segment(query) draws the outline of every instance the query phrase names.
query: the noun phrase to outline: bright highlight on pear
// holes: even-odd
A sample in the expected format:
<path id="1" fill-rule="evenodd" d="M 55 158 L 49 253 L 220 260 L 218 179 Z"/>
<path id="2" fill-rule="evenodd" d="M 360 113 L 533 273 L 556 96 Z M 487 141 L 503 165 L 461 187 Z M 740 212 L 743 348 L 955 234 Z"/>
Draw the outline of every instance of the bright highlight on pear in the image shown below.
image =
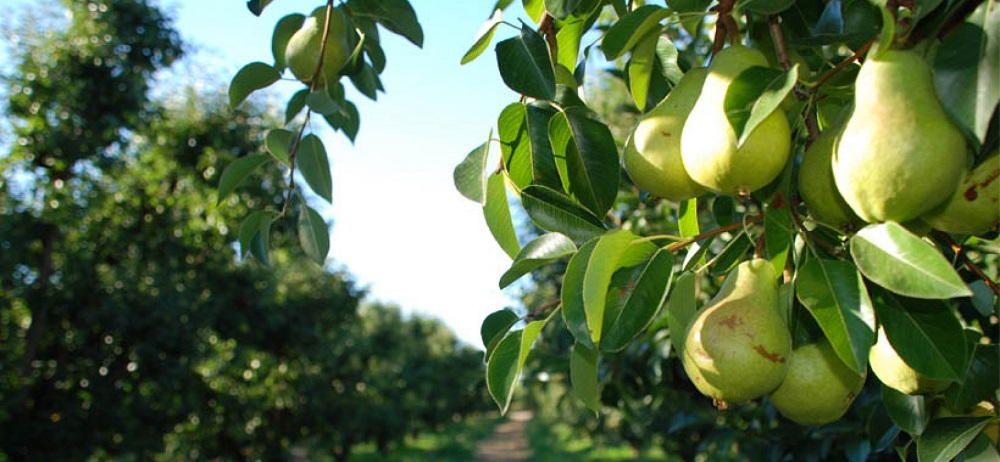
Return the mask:
<path id="1" fill-rule="evenodd" d="M 685 371 L 700 392 L 720 402 L 740 402 L 754 399 L 774 391 L 785 378 L 788 367 L 788 358 L 791 351 L 791 341 L 787 326 L 778 310 L 777 275 L 768 260 L 757 258 L 740 263 L 728 274 L 718 293 L 694 319 L 686 332 L 682 362 Z"/>
<path id="2" fill-rule="evenodd" d="M 673 201 L 681 201 L 704 193 L 708 190 L 692 180 L 684 168 L 681 158 L 681 133 L 685 122 L 701 91 L 707 72 L 706 68 L 693 68 L 686 73 L 667 97 L 648 113 L 637 125 L 626 143 L 623 155 L 623 165 L 636 186 L 656 196 Z"/>
<path id="3" fill-rule="evenodd" d="M 318 7 L 306 18 L 300 29 L 293 34 L 286 47 L 286 55 L 287 65 L 295 77 L 301 81 L 308 83 L 312 80 L 319 65 L 319 55 L 326 18 L 326 7 Z M 352 51 L 350 34 L 354 33 L 349 28 L 349 21 L 342 9 L 338 7 L 331 10 L 331 15 L 326 46 L 324 51 L 321 76 L 329 81 L 335 80 L 338 73 L 346 64 Z"/>
<path id="4" fill-rule="evenodd" d="M 965 175 L 954 194 L 943 206 L 930 212 L 922 217 L 926 223 L 939 230 L 952 233 L 979 234 L 1000 229 L 1000 150 L 990 155 L 979 165 Z"/>
<path id="5" fill-rule="evenodd" d="M 780 174 L 788 159 L 791 147 L 790 130 L 786 117 L 780 109 L 773 112 L 760 123 L 747 138 L 743 144 L 738 146 L 737 135 L 726 114 L 724 103 L 729 86 L 743 71 L 755 66 L 767 66 L 768 62 L 761 52 L 741 45 L 732 45 L 716 54 L 711 63 L 700 95 L 685 124 L 681 138 L 681 150 L 683 163 L 690 177 L 698 183 L 719 193 L 733 195 L 746 195 L 768 184 Z"/>
<path id="6" fill-rule="evenodd" d="M 858 216 L 869 222 L 908 222 L 935 208 L 952 196 L 966 168 L 966 143 L 962 133 L 946 114 L 935 90 L 930 67 L 920 55 L 908 50 L 886 50 L 869 58 L 861 67 L 855 85 L 854 109 L 835 150 L 833 169 L 836 184 L 842 196 Z"/>
<path id="7" fill-rule="evenodd" d="M 844 364 L 836 354 L 829 342 L 824 339 L 820 342 L 802 346 L 792 352 L 787 376 L 778 388 L 770 396 L 771 402 L 780 413 L 791 420 L 803 425 L 820 425 L 838 420 L 843 416 L 860 392 L 865 382 L 865 374 L 859 374 Z"/>

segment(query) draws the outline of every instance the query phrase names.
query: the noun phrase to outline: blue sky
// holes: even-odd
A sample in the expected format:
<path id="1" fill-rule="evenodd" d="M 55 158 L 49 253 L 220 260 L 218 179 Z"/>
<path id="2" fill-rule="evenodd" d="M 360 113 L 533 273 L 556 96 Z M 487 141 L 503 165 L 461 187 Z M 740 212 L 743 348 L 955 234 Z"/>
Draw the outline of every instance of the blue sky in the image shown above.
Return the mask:
<path id="1" fill-rule="evenodd" d="M 453 189 L 451 170 L 473 148 L 485 140 L 501 109 L 518 98 L 500 82 L 492 47 L 475 62 L 460 67 L 459 60 L 473 42 L 483 22 L 489 17 L 494 0 L 410 0 L 424 29 L 425 39 L 422 50 L 392 33 L 383 33 L 382 41 L 389 62 L 382 78 L 386 91 L 376 103 L 354 94 L 361 116 L 361 130 L 354 145 L 328 130 L 320 131 L 331 157 L 334 190 L 332 207 L 320 212 L 332 219 L 331 254 L 335 266 L 344 268 L 370 289 L 371 298 L 400 305 L 405 310 L 432 315 L 446 322 L 464 341 L 479 347 L 479 326 L 484 316 L 511 303 L 496 283 L 511 261 L 491 239 L 478 205 L 463 198 Z M 159 0 L 155 3 L 171 12 L 176 26 L 192 52 L 169 79 L 199 74 L 214 75 L 227 81 L 240 66 L 252 61 L 271 62 L 270 39 L 274 23 L 283 15 L 295 12 L 308 13 L 323 0 L 274 0 L 261 18 L 247 11 L 244 0 Z M 295 82 L 279 82 L 263 96 L 278 102 L 301 87 Z M 4 0 L 9 7 L 37 4 L 26 0 Z M 497 39 L 516 34 L 514 29 L 499 29 Z"/>

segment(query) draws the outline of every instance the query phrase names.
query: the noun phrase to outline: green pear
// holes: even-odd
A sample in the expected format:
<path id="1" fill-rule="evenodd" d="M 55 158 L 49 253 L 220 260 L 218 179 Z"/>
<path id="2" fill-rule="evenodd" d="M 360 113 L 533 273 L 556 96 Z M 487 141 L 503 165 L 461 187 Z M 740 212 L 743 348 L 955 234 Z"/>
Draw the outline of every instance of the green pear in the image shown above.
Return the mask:
<path id="1" fill-rule="evenodd" d="M 691 179 L 684 168 L 681 158 L 680 141 L 682 129 L 689 113 L 699 95 L 707 73 L 706 68 L 693 68 L 686 73 L 666 98 L 641 119 L 626 142 L 623 154 L 623 165 L 636 186 L 656 196 L 677 202 L 708 192 L 705 188 Z"/>
<path id="2" fill-rule="evenodd" d="M 788 373 L 781 385 L 770 395 L 771 402 L 780 413 L 794 422 L 804 425 L 820 425 L 838 420 L 843 416 L 863 388 L 866 374 L 859 374 L 846 365 L 837 355 L 828 341 L 824 340 L 797 348 L 791 353 Z"/>
<path id="3" fill-rule="evenodd" d="M 916 371 L 901 358 L 890 343 L 882 327 L 880 327 L 877 334 L 877 340 L 869 353 L 869 363 L 874 374 L 884 385 L 906 394 L 923 394 L 941 391 L 949 385 L 950 381 L 930 379 Z"/>
<path id="4" fill-rule="evenodd" d="M 947 115 L 935 90 L 930 66 L 916 52 L 904 50 L 887 50 L 868 59 L 860 68 L 855 85 L 854 109 L 835 148 L 833 167 L 835 182 L 845 200 L 859 217 L 869 222 L 907 222 L 937 207 L 952 196 L 966 168 L 966 143 L 962 133 Z"/>
<path id="5" fill-rule="evenodd" d="M 308 83 L 312 80 L 319 65 L 319 56 L 326 19 L 326 6 L 315 9 L 310 16 L 306 18 L 299 30 L 292 35 L 286 46 L 286 60 L 288 67 L 296 78 L 303 82 Z M 321 75 L 328 80 L 335 80 L 338 73 L 346 64 L 352 52 L 351 41 L 351 36 L 354 32 L 349 27 L 349 21 L 342 8 L 337 7 L 331 11 L 327 43 L 324 51 Z"/>
<path id="6" fill-rule="evenodd" d="M 681 151 L 683 163 L 690 177 L 696 182 L 722 194 L 745 195 L 766 185 L 776 178 L 784 168 L 791 151 L 790 129 L 783 111 L 777 109 L 762 121 L 746 139 L 742 145 L 738 145 L 737 134 L 727 117 L 724 105 L 726 95 L 731 83 L 744 71 L 755 66 L 767 66 L 767 60 L 761 52 L 741 45 L 733 45 L 717 53 L 711 63 L 701 92 L 685 123 L 681 137 Z"/>
<path id="7" fill-rule="evenodd" d="M 839 133 L 838 127 L 830 127 L 818 136 L 806 151 L 803 157 L 798 176 L 798 188 L 800 196 L 805 203 L 812 218 L 817 221 L 838 229 L 847 229 L 852 228 L 861 221 L 856 215 L 840 194 L 835 184 L 832 169 L 832 159 L 835 142 Z"/>
<path id="8" fill-rule="evenodd" d="M 1000 229 L 1000 150 L 990 155 L 979 165 L 965 175 L 949 201 L 939 208 L 932 211 L 922 217 L 924 221 L 934 228 L 945 232 L 971 234 L 980 234 Z"/>
<path id="9" fill-rule="evenodd" d="M 728 274 L 719 291 L 703 310 L 698 313 L 685 334 L 682 364 L 689 377 L 699 391 L 719 403 L 748 401 L 767 394 L 777 388 L 784 379 L 788 368 L 788 357 L 791 351 L 791 340 L 787 325 L 778 310 L 777 274 L 768 260 L 757 258 L 740 263 Z"/>

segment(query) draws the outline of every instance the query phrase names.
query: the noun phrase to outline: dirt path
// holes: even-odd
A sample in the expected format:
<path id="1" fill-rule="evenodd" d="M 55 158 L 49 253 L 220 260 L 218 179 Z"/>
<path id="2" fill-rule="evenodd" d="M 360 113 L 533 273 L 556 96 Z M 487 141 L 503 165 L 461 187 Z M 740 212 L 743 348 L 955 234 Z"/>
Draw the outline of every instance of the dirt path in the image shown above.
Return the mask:
<path id="1" fill-rule="evenodd" d="M 526 426 L 533 416 L 531 411 L 514 411 L 509 414 L 507 421 L 497 426 L 492 436 L 478 444 L 475 454 L 475 462 L 521 462 L 529 460 L 532 455 L 526 433 Z"/>

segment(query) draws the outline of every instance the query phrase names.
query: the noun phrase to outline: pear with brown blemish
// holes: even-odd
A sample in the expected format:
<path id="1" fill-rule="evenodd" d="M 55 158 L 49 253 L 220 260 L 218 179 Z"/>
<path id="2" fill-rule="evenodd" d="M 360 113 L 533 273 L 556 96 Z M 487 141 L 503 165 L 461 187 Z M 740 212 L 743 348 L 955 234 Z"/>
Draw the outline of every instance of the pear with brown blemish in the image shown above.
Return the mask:
<path id="1" fill-rule="evenodd" d="M 791 348 L 791 338 L 786 324 L 778 309 L 777 275 L 770 262 L 759 257 L 741 263 L 728 274 L 718 293 L 696 317 L 686 332 L 682 360 L 683 366 L 690 379 L 701 393 L 714 399 L 720 407 L 728 403 L 747 401 L 763 396 L 775 390 L 786 376 Z"/>

